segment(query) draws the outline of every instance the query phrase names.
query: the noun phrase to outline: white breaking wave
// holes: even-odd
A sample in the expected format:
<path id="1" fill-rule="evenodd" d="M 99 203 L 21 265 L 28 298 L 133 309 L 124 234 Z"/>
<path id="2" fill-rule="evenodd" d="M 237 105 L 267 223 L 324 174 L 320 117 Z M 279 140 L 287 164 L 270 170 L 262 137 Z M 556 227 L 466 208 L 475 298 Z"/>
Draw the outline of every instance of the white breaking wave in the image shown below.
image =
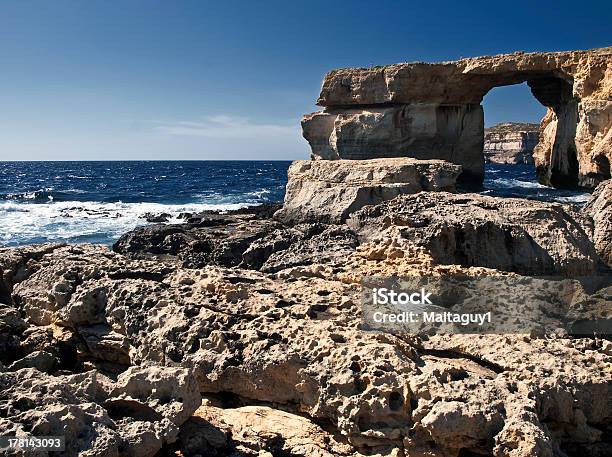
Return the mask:
<path id="1" fill-rule="evenodd" d="M 249 192 L 248 192 L 244 195 L 247 195 L 251 197 L 254 197 L 259 198 L 271 193 L 272 192 L 268 189 L 261 189 L 261 190 Z"/>
<path id="2" fill-rule="evenodd" d="M 548 189 L 550 188 L 537 182 L 517 180 L 519 179 L 496 178 L 492 182 L 496 184 L 498 187 L 507 188 L 535 188 Z"/>
<path id="3" fill-rule="evenodd" d="M 186 222 L 178 217 L 180 213 L 194 213 L 210 210 L 225 211 L 248 207 L 250 203 L 232 203 L 222 204 L 202 203 L 180 204 L 140 203 L 111 203 L 71 201 L 42 203 L 36 204 L 6 201 L 0 203 L 0 245 L 10 246 L 26 243 L 52 241 L 84 241 L 99 240 L 99 242 L 110 243 L 124 233 L 147 223 L 143 216 L 147 213 L 157 214 L 162 213 L 170 214 L 169 222 L 174 223 Z"/>
<path id="4" fill-rule="evenodd" d="M 581 194 L 569 196 L 561 196 L 555 197 L 555 201 L 563 203 L 579 204 L 583 204 L 588 202 L 591 198 L 591 194 L 587 193 L 583 193 L 585 194 Z"/>

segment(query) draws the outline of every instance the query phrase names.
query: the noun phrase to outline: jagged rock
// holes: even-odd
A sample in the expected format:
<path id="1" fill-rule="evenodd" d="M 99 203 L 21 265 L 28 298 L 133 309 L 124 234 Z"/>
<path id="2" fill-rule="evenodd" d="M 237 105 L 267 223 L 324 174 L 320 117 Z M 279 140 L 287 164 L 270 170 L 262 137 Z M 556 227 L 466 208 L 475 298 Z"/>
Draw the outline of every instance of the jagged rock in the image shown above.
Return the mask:
<path id="1" fill-rule="evenodd" d="M 194 377 L 186 369 L 163 367 L 138 368 L 134 367 L 120 375 L 116 383 L 94 371 L 66 376 L 50 376 L 32 368 L 0 373 L 0 428 L 4 433 L 20 436 L 64 436 L 66 441 L 65 455 L 118 456 L 146 457 L 155 455 L 165 444 L 174 442 L 178 435 L 179 427 L 199 406 L 201 399 Z"/>
<path id="2" fill-rule="evenodd" d="M 442 192 L 401 196 L 388 202 L 364 208 L 353 215 L 347 224 L 367 239 L 371 238 L 390 226 L 398 226 L 403 237 L 426 249 L 437 263 L 470 266 L 481 266 L 531 275 L 565 274 L 583 276 L 593 274 L 601 268 L 601 262 L 585 229 L 583 219 L 579 213 L 559 204 L 517 199 L 501 199 L 473 194 L 453 194 Z"/>
<path id="3" fill-rule="evenodd" d="M 27 329 L 28 325 L 21 317 L 17 309 L 4 304 L 0 303 L 0 363 L 7 364 L 18 358 L 20 354 L 20 335 Z"/>
<path id="4" fill-rule="evenodd" d="M 288 181 L 283 208 L 275 214 L 275 218 L 286 223 L 307 222 L 318 221 L 328 223 L 341 223 L 351 214 L 366 205 L 373 205 L 400 195 L 416 193 L 423 190 L 438 191 L 455 191 L 455 182 L 461 170 L 458 166 L 441 161 L 422 161 L 404 158 L 398 159 L 370 160 L 308 161 L 295 161 L 289 169 Z"/>
<path id="5" fill-rule="evenodd" d="M 0 303 L 0 362 L 9 366 L 10 371 L 28 367 L 35 367 L 41 371 L 50 372 L 60 369 L 73 369 L 76 357 L 76 342 L 70 333 L 58 328 L 31 326 L 21 317 L 21 313 L 15 308 Z"/>
<path id="6" fill-rule="evenodd" d="M 45 255 L 60 247 L 65 244 L 51 243 L 39 245 L 27 246 L 16 248 L 0 248 L 0 303 L 9 303 L 13 285 L 31 275 L 36 267 L 36 261 Z"/>
<path id="7" fill-rule="evenodd" d="M 69 376 L 48 376 L 31 369 L 0 373 L 2 420 L 9 431 L 39 417 L 44 404 L 45 423 L 61 424 L 76 447 L 89 446 L 93 455 L 115 455 L 115 442 L 129 455 L 150 455 L 177 438 L 178 423 L 190 416 L 198 403 L 195 390 L 232 398 L 248 408 L 223 406 L 201 424 L 192 418 L 176 446 L 186 452 L 203 445 L 222 455 L 227 449 L 272 452 L 291 449 L 293 453 L 347 455 L 362 451 L 416 455 L 446 455 L 455 457 L 477 453 L 505 452 L 524 457 L 571 449 L 588 456 L 591 449 L 611 450 L 605 438 L 612 420 L 612 405 L 600 400 L 612 396 L 612 359 L 600 341 L 585 339 L 541 339 L 507 335 L 441 335 L 422 340 L 418 336 L 363 332 L 360 328 L 360 279 L 367 274 L 469 275 L 500 274 L 485 268 L 436 265 L 422 249 L 401 238 L 387 238 L 380 242 L 366 242 L 332 268 L 323 264 L 292 268 L 270 275 L 251 270 L 210 266 L 197 270 L 175 266 L 161 278 L 116 275 L 118 270 L 138 272 L 155 263 L 128 259 L 97 247 L 59 248 L 37 260 L 36 274 L 14 286 L 14 300 L 20 307 L 45 288 L 52 290 L 54 280 L 68 270 L 81 279 L 63 303 L 47 309 L 49 321 L 67 330 L 86 334 L 102 315 L 109 329 L 129 342 L 130 361 L 148 365 L 124 370 L 116 382 L 91 372 Z M 30 395 L 33 377 L 42 379 L 37 385 L 60 391 L 51 403 L 38 393 Z M 32 398 L 32 403 L 21 402 L 21 413 L 13 412 L 11 405 L 22 397 Z M 189 438 L 199 426 L 205 427 L 204 442 Z M 35 307 L 21 307 L 27 319 L 40 313 Z M 275 409 L 253 409 L 261 401 Z M 86 265 L 96 265 L 95 281 Z M 87 296 L 106 297 L 102 300 L 82 300 Z M 193 370 L 194 378 L 178 366 Z M 324 432 L 315 424 L 326 424 Z"/>
<path id="8" fill-rule="evenodd" d="M 107 324 L 95 324 L 95 325 L 79 327 L 78 333 L 87 347 L 86 351 L 92 358 L 100 361 L 104 361 L 127 366 L 130 364 L 129 351 L 129 341 L 125 336 L 114 331 Z"/>
<path id="9" fill-rule="evenodd" d="M 157 262 L 143 261 L 138 263 L 136 268 L 124 257 L 113 253 L 103 246 L 68 246 L 55 249 L 49 252 L 61 251 L 59 256 L 43 256 L 37 264 L 32 267 L 33 273 L 13 287 L 12 301 L 28 316 L 29 321 L 37 325 L 50 325 L 57 319 L 74 322 L 91 324 L 104 322 L 104 307 L 106 298 L 103 290 L 95 285 L 103 273 L 116 279 L 145 278 L 153 281 L 162 279 L 169 270 L 168 266 Z M 88 256 L 97 254 L 96 261 L 92 262 Z M 80 287 L 86 280 L 91 287 Z M 27 290 L 28 294 L 21 294 L 22 289 Z M 56 310 L 62 310 L 62 315 L 56 314 Z M 71 301 L 76 291 L 75 299 Z"/>
<path id="10" fill-rule="evenodd" d="M 506 164 L 533 164 L 533 151 L 539 139 L 539 125 L 526 123 L 501 123 L 484 130 L 484 153 L 486 162 Z"/>
<path id="11" fill-rule="evenodd" d="M 146 220 L 147 222 L 156 223 L 163 223 L 168 222 L 171 217 L 172 216 L 168 213 L 154 213 L 148 212 L 143 215 L 140 217 Z"/>
<path id="12" fill-rule="evenodd" d="M 185 443 L 184 449 L 188 449 L 187 457 L 194 455 L 224 455 L 232 451 L 244 456 L 261 456 L 263 452 L 272 455 L 285 455 L 309 457 L 333 457 L 337 456 L 358 457 L 362 455 L 358 453 L 339 436 L 333 435 L 303 416 L 264 406 L 248 406 L 233 408 L 224 408 L 205 402 L 196 412 L 193 417 L 182 429 L 181 438 Z"/>
<path id="13" fill-rule="evenodd" d="M 217 220 L 214 229 L 197 226 L 170 225 L 160 226 L 149 226 L 136 229 L 123 235 L 114 247 L 115 251 L 123 253 L 133 258 L 142 259 L 153 258 L 172 263 L 176 261 L 188 268 L 196 268 L 208 265 L 235 266 L 272 272 L 293 266 L 306 265 L 317 263 L 329 263 L 343 258 L 353 251 L 358 242 L 354 233 L 345 226 L 328 226 L 321 224 L 300 224 L 290 228 L 272 220 L 261 221 L 243 220 L 240 215 L 237 221 L 233 216 L 228 219 Z M 174 243 L 179 236 L 181 241 Z"/>
<path id="14" fill-rule="evenodd" d="M 321 224 L 300 224 L 293 227 L 276 230 L 251 244 L 243 254 L 243 261 L 241 266 L 260 270 L 266 272 L 274 272 L 293 267 L 315 264 L 340 262 L 353 252 L 358 244 L 357 235 L 345 226 L 337 225 L 328 226 Z"/>
<path id="15" fill-rule="evenodd" d="M 405 63 L 381 67 L 333 70 L 326 75 L 318 102 L 325 110 L 305 116 L 302 123 L 304 135 L 311 145 L 313 158 L 332 159 L 364 159 L 386 157 L 413 157 L 421 159 L 441 159 L 463 165 L 462 179 L 473 184 L 481 184 L 484 174 L 483 141 L 484 126 L 481 102 L 485 94 L 494 87 L 527 82 L 535 98 L 549 109 L 541 125 L 542 135 L 534 153 L 540 182 L 558 187 L 572 187 L 578 185 L 591 188 L 601 181 L 610 178 L 610 164 L 612 160 L 611 99 L 612 81 L 610 69 L 612 47 L 587 51 L 518 53 L 465 59 L 440 63 Z"/>
<path id="16" fill-rule="evenodd" d="M 49 372 L 53 370 L 58 363 L 56 359 L 51 353 L 44 351 L 35 351 L 16 361 L 9 366 L 7 370 L 13 371 L 25 368 L 35 368 L 42 372 Z"/>
<path id="17" fill-rule="evenodd" d="M 269 220 L 259 220 L 251 216 L 223 215 L 209 215 L 200 217 L 197 221 L 197 225 L 192 224 L 152 225 L 140 227 L 123 235 L 113 246 L 114 251 L 138 258 L 166 258 L 174 257 L 186 267 L 198 268 L 208 264 L 214 264 L 224 266 L 235 266 L 241 263 L 243 253 L 252 242 L 279 227 L 279 223 Z"/>
<path id="18" fill-rule="evenodd" d="M 612 180 L 607 180 L 599 185 L 595 190 L 591 199 L 584 209 L 585 213 L 593 219 L 594 223 L 594 228 L 593 239 L 595 247 L 600 256 L 608 265 L 612 267 Z"/>

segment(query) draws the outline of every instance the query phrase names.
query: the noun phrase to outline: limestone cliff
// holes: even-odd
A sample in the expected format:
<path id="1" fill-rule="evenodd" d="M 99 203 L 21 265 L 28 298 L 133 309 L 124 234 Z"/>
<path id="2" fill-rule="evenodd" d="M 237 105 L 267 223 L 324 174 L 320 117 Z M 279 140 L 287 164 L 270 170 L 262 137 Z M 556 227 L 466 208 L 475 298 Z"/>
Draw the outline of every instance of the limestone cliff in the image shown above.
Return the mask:
<path id="1" fill-rule="evenodd" d="M 406 156 L 421 159 L 441 159 L 463 165 L 463 180 L 475 184 L 481 184 L 484 174 L 483 139 L 484 133 L 483 110 L 480 103 L 488 91 L 495 87 L 527 82 L 535 98 L 549 109 L 541 125 L 542 136 L 533 154 L 540 182 L 558 187 L 593 187 L 599 182 L 609 178 L 612 154 L 612 47 L 585 51 L 518 53 L 464 59 L 440 63 L 404 63 L 381 67 L 333 70 L 326 75 L 318 102 L 324 111 L 306 115 L 302 122 L 304 136 L 311 145 L 313 159 L 359 159 Z"/>
<path id="2" fill-rule="evenodd" d="M 501 123 L 484 130 L 484 147 L 485 161 L 490 163 L 513 164 L 534 164 L 532 153 L 538 141 L 539 135 L 539 126 L 536 124 L 522 123 Z"/>

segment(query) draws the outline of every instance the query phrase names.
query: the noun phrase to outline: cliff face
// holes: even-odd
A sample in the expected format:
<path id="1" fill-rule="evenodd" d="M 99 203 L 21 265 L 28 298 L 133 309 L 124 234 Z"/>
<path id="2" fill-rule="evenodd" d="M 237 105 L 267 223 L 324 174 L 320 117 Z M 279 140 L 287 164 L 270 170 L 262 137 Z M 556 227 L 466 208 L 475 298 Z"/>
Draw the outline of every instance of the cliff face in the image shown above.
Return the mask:
<path id="1" fill-rule="evenodd" d="M 360 159 L 407 156 L 422 159 L 443 159 L 463 166 L 463 179 L 476 184 L 481 183 L 484 175 L 483 140 L 484 134 L 483 110 L 480 104 L 485 94 L 494 87 L 527 82 L 535 98 L 549 109 L 541 125 L 542 135 L 533 155 L 541 183 L 561 187 L 581 186 L 591 188 L 601 181 L 609 178 L 612 153 L 612 47 L 593 50 L 549 53 L 521 53 L 481 57 L 441 63 L 404 63 L 382 67 L 334 70 L 326 75 L 318 102 L 324 111 L 306 115 L 302 123 L 304 136 L 310 142 L 313 159 Z"/>
<path id="2" fill-rule="evenodd" d="M 484 153 L 486 162 L 506 164 L 533 164 L 533 151 L 539 139 L 539 126 L 536 124 L 522 123 L 500 123 L 490 128 L 486 128 L 484 132 Z"/>

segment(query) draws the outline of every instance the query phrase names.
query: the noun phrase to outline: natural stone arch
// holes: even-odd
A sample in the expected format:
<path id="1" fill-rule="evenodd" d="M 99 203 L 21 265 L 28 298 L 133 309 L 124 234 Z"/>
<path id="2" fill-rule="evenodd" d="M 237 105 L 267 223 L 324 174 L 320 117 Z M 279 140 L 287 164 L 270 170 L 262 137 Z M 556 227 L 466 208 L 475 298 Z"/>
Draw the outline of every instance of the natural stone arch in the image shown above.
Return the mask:
<path id="1" fill-rule="evenodd" d="M 481 103 L 485 94 L 495 87 L 527 82 L 533 94 L 549 110 L 541 123 L 542 135 L 534 155 L 540 182 L 558 187 L 592 187 L 610 176 L 609 164 L 612 159 L 612 67 L 612 47 L 597 50 L 556 53 L 519 53 L 434 64 L 417 62 L 364 69 L 335 70 L 326 75 L 318 102 L 325 110 L 305 116 L 302 123 L 304 135 L 311 145 L 313 159 L 364 159 L 388 157 L 412 157 L 420 159 L 441 159 L 462 165 L 464 181 L 477 185 L 484 179 L 484 159 L 483 152 L 484 118 Z"/>
<path id="2" fill-rule="evenodd" d="M 579 186 L 579 170 L 575 138 L 578 120 L 578 108 L 580 100 L 574 95 L 573 86 L 573 78 L 561 75 L 557 72 L 542 73 L 538 72 L 517 72 L 494 79 L 496 84 L 489 91 L 496 87 L 518 84 L 526 82 L 536 100 L 548 109 L 542 123 L 544 129 L 554 122 L 554 132 L 543 133 L 543 137 L 534 150 L 537 163 L 536 171 L 540 182 L 560 188 L 573 188 Z"/>

